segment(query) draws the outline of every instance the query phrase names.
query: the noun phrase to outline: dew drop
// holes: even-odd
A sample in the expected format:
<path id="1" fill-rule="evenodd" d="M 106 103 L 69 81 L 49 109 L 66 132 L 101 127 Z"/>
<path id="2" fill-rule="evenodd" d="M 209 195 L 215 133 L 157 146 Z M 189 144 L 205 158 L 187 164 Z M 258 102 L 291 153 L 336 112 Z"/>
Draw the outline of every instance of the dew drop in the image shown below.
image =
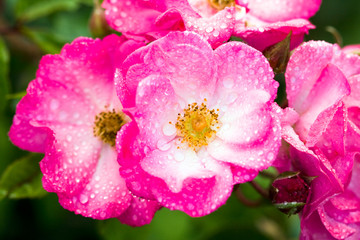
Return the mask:
<path id="1" fill-rule="evenodd" d="M 174 135 L 176 133 L 176 129 L 174 125 L 169 123 L 165 123 L 167 124 L 164 124 L 162 130 L 164 134 L 164 135 L 169 136 Z"/>
<path id="2" fill-rule="evenodd" d="M 80 194 L 80 199 L 79 197 L 80 203 L 84 204 L 88 202 L 88 197 L 87 196 L 82 194 L 81 196 Z"/>
<path id="3" fill-rule="evenodd" d="M 180 162 L 184 160 L 185 157 L 183 153 L 179 151 L 175 151 L 174 156 L 175 160 Z"/>
<path id="4" fill-rule="evenodd" d="M 58 109 L 59 105 L 60 105 L 58 100 L 54 99 L 52 99 L 50 103 L 50 109 L 53 110 L 53 111 Z"/>
<path id="5" fill-rule="evenodd" d="M 234 81 L 231 77 L 227 77 L 229 78 L 225 78 L 223 81 L 223 84 L 225 88 L 232 88 L 234 85 Z"/>
<path id="6" fill-rule="evenodd" d="M 167 143 L 168 142 L 162 139 L 160 139 L 157 143 L 157 148 L 162 151 L 166 151 L 170 149 L 171 145 Z"/>
<path id="7" fill-rule="evenodd" d="M 211 27 L 206 28 L 206 32 L 209 33 L 213 31 L 214 29 L 214 28 L 210 26 Z"/>

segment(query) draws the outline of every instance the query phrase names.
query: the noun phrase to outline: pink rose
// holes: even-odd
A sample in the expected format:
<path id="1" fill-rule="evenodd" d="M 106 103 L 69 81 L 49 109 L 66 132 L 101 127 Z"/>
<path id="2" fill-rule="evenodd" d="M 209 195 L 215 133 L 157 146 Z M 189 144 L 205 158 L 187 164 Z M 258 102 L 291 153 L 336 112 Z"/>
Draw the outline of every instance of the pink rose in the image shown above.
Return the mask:
<path id="1" fill-rule="evenodd" d="M 170 31 L 179 30 L 183 31 L 186 30 L 195 32 L 201 35 L 210 42 L 213 47 L 217 47 L 229 39 L 233 31 L 235 22 L 243 22 L 242 17 L 245 12 L 245 8 L 235 4 L 235 1 L 229 1 L 231 3 L 219 5 L 217 1 L 197 0 L 153 0 L 149 1 L 141 0 L 105 0 L 102 5 L 106 9 L 105 13 L 109 24 L 114 29 L 132 37 L 137 36 L 144 36 L 151 41 L 160 37 L 164 36 Z"/>
<path id="2" fill-rule="evenodd" d="M 311 183 L 310 195 L 301 215 L 301 239 L 359 239 L 359 230 L 358 221 L 360 217 L 356 203 L 360 204 L 359 199 L 354 192 L 357 182 L 360 133 L 356 115 L 359 106 L 357 81 L 360 70 L 360 57 L 354 54 L 346 54 L 338 46 L 318 41 L 312 41 L 302 45 L 295 50 L 289 61 L 286 73 L 286 86 L 289 108 L 283 117 L 282 137 L 291 145 L 289 149 L 289 158 L 292 162 L 292 168 L 302 171 L 305 175 L 318 177 Z"/>
<path id="3" fill-rule="evenodd" d="M 290 45 L 290 50 L 291 50 L 298 46 L 303 40 L 304 34 L 307 34 L 310 29 L 316 28 L 307 20 L 317 12 L 321 4 L 321 0 L 280 0 L 276 1 L 268 0 L 247 0 L 248 4 L 248 12 L 245 17 L 245 25 L 236 25 L 234 29 L 234 35 L 239 37 L 246 41 L 250 45 L 261 51 L 270 46 L 284 39 L 291 31 L 292 35 Z"/>
<path id="4" fill-rule="evenodd" d="M 103 40 L 80 37 L 70 44 L 65 45 L 60 54 L 43 56 L 35 79 L 29 84 L 26 96 L 19 102 L 9 135 L 14 144 L 25 150 L 46 153 L 40 165 L 43 176 L 43 185 L 46 190 L 58 194 L 60 204 L 65 208 L 78 214 L 96 219 L 119 218 L 122 222 L 136 226 L 149 223 L 158 207 L 156 202 L 141 199 L 132 195 L 127 188 L 124 179 L 120 176 L 115 145 L 116 132 L 124 125 L 130 120 L 122 113 L 122 107 L 116 95 L 113 83 L 114 69 L 119 66 L 128 54 L 145 44 L 114 35 L 110 35 Z"/>
<path id="5" fill-rule="evenodd" d="M 203 216 L 215 210 L 224 203 L 230 195 L 234 184 L 252 180 L 258 172 L 269 167 L 277 154 L 280 143 L 280 123 L 278 118 L 279 108 L 274 102 L 278 85 L 273 79 L 273 73 L 267 61 L 260 52 L 240 42 L 226 43 L 214 51 L 199 35 L 189 32 L 173 32 L 130 55 L 116 74 L 116 82 L 118 93 L 122 100 L 124 110 L 135 120 L 121 130 L 117 140 L 117 145 L 120 152 L 121 174 L 126 180 L 128 186 L 136 195 L 157 200 L 165 207 L 183 211 L 194 217 Z"/>

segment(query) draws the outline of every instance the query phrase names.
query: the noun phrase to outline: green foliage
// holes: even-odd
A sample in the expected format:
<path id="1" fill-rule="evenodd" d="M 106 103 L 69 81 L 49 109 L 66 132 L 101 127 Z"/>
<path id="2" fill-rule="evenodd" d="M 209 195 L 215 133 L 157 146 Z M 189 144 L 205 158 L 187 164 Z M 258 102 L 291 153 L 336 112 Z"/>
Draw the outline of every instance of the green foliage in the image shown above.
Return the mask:
<path id="1" fill-rule="evenodd" d="M 9 57 L 9 53 L 5 44 L 4 40 L 0 37 L 0 113 L 2 113 L 5 107 L 6 102 L 6 98 L 5 98 L 9 91 L 8 74 Z"/>
<path id="2" fill-rule="evenodd" d="M 13 199 L 28 198 L 35 198 L 44 196 L 46 193 L 42 187 L 41 180 L 41 174 L 39 166 L 39 160 L 43 157 L 39 154 L 29 154 L 29 155 L 16 161 L 9 165 L 2 175 L 0 181 L 0 200 L 6 197 Z"/>
<path id="3" fill-rule="evenodd" d="M 56 0 L 18 0 L 15 6 L 15 14 L 17 19 L 22 22 L 26 22 L 31 21 L 36 19 L 53 13 L 59 11 L 69 11 L 77 9 L 79 6 L 79 1 L 71 0 L 60 0 L 62 1 Z"/>
<path id="4" fill-rule="evenodd" d="M 29 38 L 36 44 L 46 53 L 53 54 L 55 54 L 59 53 L 61 49 L 64 44 L 64 42 L 60 41 L 56 38 L 55 38 L 53 34 L 49 33 L 46 31 L 36 30 L 28 28 L 23 27 L 22 30 L 23 34 Z"/>

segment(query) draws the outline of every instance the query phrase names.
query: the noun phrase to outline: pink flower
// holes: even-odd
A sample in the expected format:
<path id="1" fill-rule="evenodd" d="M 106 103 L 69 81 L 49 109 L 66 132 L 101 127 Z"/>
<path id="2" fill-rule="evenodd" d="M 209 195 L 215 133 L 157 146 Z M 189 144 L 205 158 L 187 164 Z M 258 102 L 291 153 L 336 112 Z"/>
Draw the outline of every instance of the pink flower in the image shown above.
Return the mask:
<path id="1" fill-rule="evenodd" d="M 241 19 L 245 12 L 245 8 L 235 4 L 235 0 L 228 3 L 219 4 L 218 1 L 196 0 L 153 0 L 149 1 L 141 0 L 105 0 L 102 5 L 106 10 L 106 17 L 111 27 L 127 35 L 136 36 L 146 36 L 150 41 L 166 35 L 170 31 L 179 30 L 183 31 L 186 30 L 193 31 L 201 35 L 207 39 L 213 47 L 217 47 L 229 39 L 233 31 L 235 22 L 244 23 Z"/>
<path id="2" fill-rule="evenodd" d="M 290 49 L 293 49 L 303 41 L 304 34 L 307 34 L 309 30 L 315 28 L 307 19 L 314 15 L 318 10 L 321 4 L 321 0 L 312 0 L 308 1 L 304 0 L 280 0 L 275 2 L 271 0 L 247 0 L 248 4 L 248 12 L 245 16 L 245 25 L 236 25 L 234 29 L 234 35 L 239 37 L 246 41 L 250 45 L 261 51 L 270 46 L 284 39 L 291 31 L 292 33 Z"/>
<path id="3" fill-rule="evenodd" d="M 288 109 L 283 119 L 282 136 L 291 146 L 289 150 L 289 157 L 292 161 L 293 168 L 300 171 L 309 176 L 318 176 L 312 183 L 309 197 L 301 216 L 301 239 L 358 239 L 360 230 L 357 224 L 360 216 L 358 210 L 353 204 L 360 204 L 359 199 L 353 191 L 356 187 L 358 171 L 360 144 L 360 133 L 357 121 L 359 115 L 356 115 L 359 106 L 357 81 L 360 71 L 360 57 L 354 54 L 345 54 L 337 45 L 333 45 L 323 42 L 316 42 L 312 41 L 304 44 L 295 50 L 289 61 L 286 73 L 286 84 L 289 107 L 295 110 Z"/>
<path id="4" fill-rule="evenodd" d="M 141 49 L 137 50 L 126 59 L 121 69 L 117 71 L 116 82 L 118 94 L 122 99 L 124 111 L 129 113 L 133 121 L 121 130 L 117 140 L 117 145 L 120 152 L 121 174 L 126 180 L 128 186 L 136 195 L 157 200 L 165 207 L 183 211 L 194 217 L 206 215 L 223 205 L 230 195 L 234 184 L 250 181 L 257 175 L 258 171 L 268 168 L 276 156 L 280 142 L 280 129 L 278 115 L 279 109 L 274 102 L 278 85 L 273 79 L 273 73 L 267 61 L 260 52 L 240 42 L 226 43 L 214 51 L 199 35 L 189 32 L 173 32 Z"/>
<path id="5" fill-rule="evenodd" d="M 19 102 L 9 135 L 14 144 L 26 150 L 45 153 L 44 159 L 39 163 L 43 174 L 43 185 L 46 190 L 58 194 L 60 204 L 67 209 L 81 215 L 98 219 L 104 219 L 117 217 L 123 222 L 136 226 L 149 223 L 158 207 L 156 202 L 141 199 L 132 195 L 127 188 L 124 180 L 119 173 L 119 165 L 117 161 L 117 153 L 114 146 L 116 134 L 122 125 L 130 120 L 121 112 L 122 107 L 116 95 L 113 83 L 114 69 L 119 66 L 128 54 L 145 44 L 114 35 L 110 35 L 103 40 L 80 37 L 64 47 L 59 55 L 48 55 L 42 58 L 36 78 L 29 84 L 26 96 Z"/>

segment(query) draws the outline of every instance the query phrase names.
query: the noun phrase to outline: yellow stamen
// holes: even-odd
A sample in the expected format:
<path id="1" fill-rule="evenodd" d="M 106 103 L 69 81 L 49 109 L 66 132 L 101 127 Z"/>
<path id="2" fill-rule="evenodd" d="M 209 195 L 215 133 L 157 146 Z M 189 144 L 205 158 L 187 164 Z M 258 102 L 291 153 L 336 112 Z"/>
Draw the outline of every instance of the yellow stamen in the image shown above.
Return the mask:
<path id="1" fill-rule="evenodd" d="M 210 6 L 218 10 L 218 11 L 222 10 L 226 7 L 234 7 L 236 3 L 235 4 L 235 0 L 207 0 Z"/>
<path id="2" fill-rule="evenodd" d="M 202 103 L 199 107 L 197 103 L 188 104 L 188 108 L 184 109 L 183 114 L 179 114 L 175 126 L 177 129 L 177 135 L 182 137 L 181 143 L 186 142 L 188 146 L 194 150 L 198 150 L 200 147 L 205 146 L 211 141 L 216 133 L 216 129 L 218 129 L 218 114 L 213 110 L 209 110 L 206 105 L 207 104 Z M 203 100 L 206 102 L 206 99 Z"/>
<path id="3" fill-rule="evenodd" d="M 115 146 L 115 142 L 116 136 L 117 133 L 120 129 L 126 122 L 125 117 L 122 112 L 117 112 L 113 109 L 112 111 L 104 111 L 95 116 L 95 120 L 93 130 L 94 136 L 99 137 L 102 141 L 111 145 L 111 146 Z"/>

